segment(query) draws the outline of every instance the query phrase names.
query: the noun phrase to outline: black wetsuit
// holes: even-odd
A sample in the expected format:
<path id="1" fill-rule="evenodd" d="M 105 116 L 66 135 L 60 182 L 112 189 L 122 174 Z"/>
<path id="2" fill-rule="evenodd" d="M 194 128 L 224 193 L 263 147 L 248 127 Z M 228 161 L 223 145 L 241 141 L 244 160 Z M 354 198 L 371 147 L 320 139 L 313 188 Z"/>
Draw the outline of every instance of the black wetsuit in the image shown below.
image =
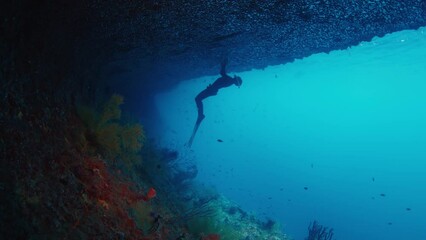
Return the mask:
<path id="1" fill-rule="evenodd" d="M 228 87 L 234 84 L 241 87 L 242 82 L 241 78 L 237 76 L 233 78 L 226 74 L 225 68 L 227 63 L 226 59 L 222 64 L 220 73 L 221 77 L 217 79 L 214 83 L 209 85 L 206 89 L 202 91 L 196 96 L 195 101 L 197 106 L 198 112 L 198 116 L 191 136 L 187 144 L 188 147 L 191 147 L 192 144 L 197 131 L 202 121 L 205 117 L 203 111 L 203 105 L 202 101 L 206 98 L 212 96 L 217 95 L 218 91 L 222 88 Z"/>
<path id="2" fill-rule="evenodd" d="M 212 96 L 217 95 L 219 89 L 231 86 L 231 85 L 236 84 L 236 79 L 231 77 L 225 73 L 225 66 L 223 63 L 221 69 L 220 75 L 221 73 L 221 77 L 217 79 L 214 83 L 209 85 L 206 89 L 202 91 L 196 96 L 195 101 L 197 106 L 198 112 L 198 119 L 202 120 L 203 119 L 204 119 L 203 109 L 203 105 L 202 100 L 203 100 L 208 97 Z"/>

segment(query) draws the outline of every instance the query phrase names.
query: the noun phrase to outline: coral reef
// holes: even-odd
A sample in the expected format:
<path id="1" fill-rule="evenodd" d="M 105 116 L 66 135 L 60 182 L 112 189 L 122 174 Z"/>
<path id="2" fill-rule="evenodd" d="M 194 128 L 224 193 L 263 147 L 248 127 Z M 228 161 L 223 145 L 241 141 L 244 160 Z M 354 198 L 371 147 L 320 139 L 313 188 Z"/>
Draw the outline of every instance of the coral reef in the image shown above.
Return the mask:
<path id="1" fill-rule="evenodd" d="M 196 166 L 192 160 L 180 155 L 174 150 L 159 148 L 149 141 L 143 142 L 144 138 L 142 127 L 136 123 L 128 124 L 121 119 L 120 105 L 123 101 L 120 96 L 114 95 L 98 110 L 93 107 L 66 108 L 54 102 L 43 96 L 32 98 L 32 104 L 28 104 L 19 93 L 9 92 L 7 96 L 8 102 L 0 102 L 1 106 L 5 111 L 1 112 L 0 145 L 2 159 L 0 169 L 1 213 L 0 238 L 5 239 L 139 239 L 143 240 L 164 239 L 184 239 L 188 240 L 211 239 L 288 239 L 285 235 L 272 229 L 265 229 L 264 224 L 231 203 L 214 191 L 197 184 L 194 180 L 197 172 Z M 132 155 L 135 159 L 127 162 L 122 159 Z"/>

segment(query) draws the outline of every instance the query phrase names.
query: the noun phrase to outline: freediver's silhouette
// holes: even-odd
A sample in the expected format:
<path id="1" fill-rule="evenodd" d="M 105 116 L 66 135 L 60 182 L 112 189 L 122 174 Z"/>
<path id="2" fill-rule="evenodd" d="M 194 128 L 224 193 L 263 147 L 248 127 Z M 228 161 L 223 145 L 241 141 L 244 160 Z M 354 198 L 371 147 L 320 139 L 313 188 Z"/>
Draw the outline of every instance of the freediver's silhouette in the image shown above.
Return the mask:
<path id="1" fill-rule="evenodd" d="M 211 84 L 205 89 L 198 94 L 195 99 L 196 104 L 198 111 L 198 115 L 192 134 L 188 143 L 188 147 L 191 147 L 193 141 L 200 124 L 205 117 L 203 110 L 203 105 L 202 101 L 206 98 L 217 95 L 219 89 L 223 88 L 228 87 L 234 84 L 239 87 L 240 87 L 242 83 L 242 79 L 238 76 L 234 75 L 234 77 L 230 77 L 226 72 L 227 58 L 221 64 L 221 69 L 220 71 L 221 77 L 217 79 L 213 84 Z"/>

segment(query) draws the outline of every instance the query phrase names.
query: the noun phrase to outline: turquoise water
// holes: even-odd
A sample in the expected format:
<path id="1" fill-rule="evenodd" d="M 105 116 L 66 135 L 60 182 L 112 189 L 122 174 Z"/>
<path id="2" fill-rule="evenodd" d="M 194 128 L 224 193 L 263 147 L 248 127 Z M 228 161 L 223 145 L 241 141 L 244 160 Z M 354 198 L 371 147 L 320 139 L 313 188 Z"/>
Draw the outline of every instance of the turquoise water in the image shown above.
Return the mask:
<path id="1" fill-rule="evenodd" d="M 286 232 L 298 240 L 306 238 L 308 223 L 316 219 L 323 225 L 334 228 L 336 239 L 354 240 L 401 239 L 426 240 L 426 148 L 426 27 L 415 31 L 404 31 L 391 34 L 344 50 L 318 54 L 280 66 L 272 66 L 265 69 L 238 73 L 244 80 L 241 89 L 234 86 L 219 91 L 218 95 L 204 100 L 206 118 L 202 123 L 191 150 L 183 146 L 189 138 L 197 116 L 194 97 L 218 76 L 208 76 L 183 82 L 173 90 L 157 95 L 156 101 L 161 117 L 159 133 L 161 144 L 178 149 L 182 156 L 195 159 L 199 167 L 198 180 L 212 186 L 248 211 L 255 212 L 259 217 L 279 220 Z"/>

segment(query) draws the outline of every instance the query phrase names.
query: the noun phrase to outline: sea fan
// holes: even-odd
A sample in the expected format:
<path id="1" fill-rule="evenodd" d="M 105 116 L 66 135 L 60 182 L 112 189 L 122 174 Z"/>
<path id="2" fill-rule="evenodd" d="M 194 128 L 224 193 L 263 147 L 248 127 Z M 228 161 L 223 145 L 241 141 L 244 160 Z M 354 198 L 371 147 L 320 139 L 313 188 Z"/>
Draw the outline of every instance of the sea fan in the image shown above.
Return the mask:
<path id="1" fill-rule="evenodd" d="M 103 105 L 102 111 L 98 111 L 94 108 L 83 106 L 78 107 L 78 113 L 80 117 L 85 124 L 86 128 L 85 133 L 85 138 L 97 151 L 93 152 L 101 152 L 105 158 L 113 162 L 120 160 L 128 166 L 137 163 L 140 158 L 138 154 L 143 144 L 145 137 L 143 129 L 140 124 L 123 124 L 121 121 L 121 111 L 120 107 L 123 102 L 123 97 L 115 94 Z"/>

